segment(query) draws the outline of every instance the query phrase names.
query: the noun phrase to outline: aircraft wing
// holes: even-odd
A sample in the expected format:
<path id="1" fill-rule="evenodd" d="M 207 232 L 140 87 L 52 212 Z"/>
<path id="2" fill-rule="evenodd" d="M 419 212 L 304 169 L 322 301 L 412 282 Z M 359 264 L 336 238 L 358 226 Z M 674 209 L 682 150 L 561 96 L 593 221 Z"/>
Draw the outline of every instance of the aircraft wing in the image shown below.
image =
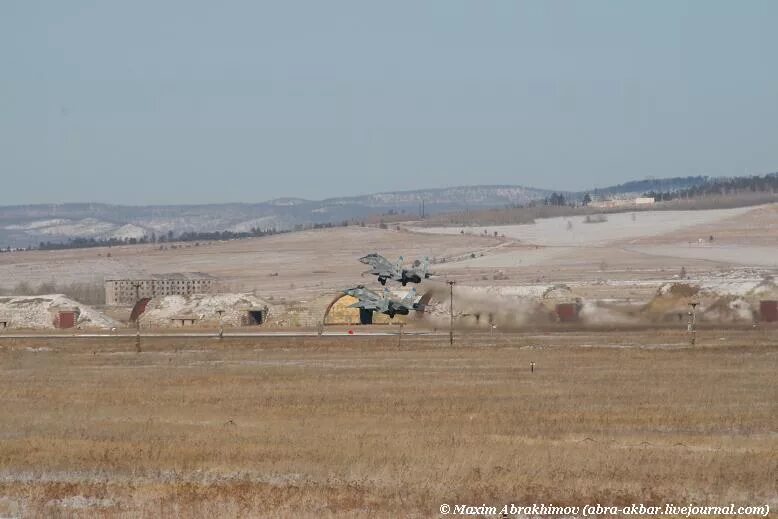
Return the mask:
<path id="1" fill-rule="evenodd" d="M 381 298 L 376 294 L 371 291 L 360 287 L 345 290 L 344 293 L 358 299 L 358 301 L 348 306 L 350 307 L 355 308 L 374 309 L 373 310 L 381 308 Z"/>
<path id="2" fill-rule="evenodd" d="M 350 305 L 349 304 L 349 308 L 360 308 L 370 310 L 378 310 L 379 306 L 376 301 L 368 300 L 360 300 Z"/>
<path id="3" fill-rule="evenodd" d="M 376 253 L 371 253 L 359 259 L 359 261 L 372 267 L 371 272 L 373 274 L 389 277 L 393 275 L 394 271 L 394 266 L 384 257 Z"/>

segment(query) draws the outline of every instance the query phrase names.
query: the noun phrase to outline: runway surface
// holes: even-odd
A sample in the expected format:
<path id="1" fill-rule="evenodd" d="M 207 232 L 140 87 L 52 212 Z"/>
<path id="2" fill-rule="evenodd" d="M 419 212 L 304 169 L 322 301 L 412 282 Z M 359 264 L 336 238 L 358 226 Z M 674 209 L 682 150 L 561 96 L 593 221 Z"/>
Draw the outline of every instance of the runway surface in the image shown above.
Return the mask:
<path id="1" fill-rule="evenodd" d="M 59 338 L 64 339 L 87 338 L 130 338 L 137 337 L 137 333 L 123 331 L 114 333 L 109 332 L 101 333 L 53 333 L 49 334 L 15 333 L 0 333 L 0 340 L 5 339 Z M 321 335 L 315 331 L 265 331 L 261 332 L 226 332 L 222 334 L 222 338 L 281 337 L 315 337 Z M 156 333 L 151 332 L 138 334 L 143 338 L 218 338 L 219 334 L 214 332 Z M 396 331 L 390 332 L 368 331 L 331 331 L 320 334 L 325 337 L 342 336 L 398 336 L 402 332 Z M 403 336 L 426 336 L 447 335 L 441 332 L 417 331 L 402 331 Z"/>

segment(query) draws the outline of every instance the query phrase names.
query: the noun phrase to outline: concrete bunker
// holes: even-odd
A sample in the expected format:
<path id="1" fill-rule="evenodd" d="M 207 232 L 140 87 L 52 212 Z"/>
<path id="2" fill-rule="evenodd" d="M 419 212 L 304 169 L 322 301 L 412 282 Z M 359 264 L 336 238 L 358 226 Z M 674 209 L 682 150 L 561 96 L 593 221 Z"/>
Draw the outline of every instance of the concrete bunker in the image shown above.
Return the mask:
<path id="1" fill-rule="evenodd" d="M 61 294 L 51 294 L 34 296 L 14 296 L 0 297 L 0 328 L 15 329 L 48 329 L 95 328 L 108 329 L 120 325 L 117 321 L 97 311 L 91 307 L 80 303 Z"/>
<path id="2" fill-rule="evenodd" d="M 760 314 L 762 322 L 778 322 L 778 300 L 761 300 L 760 303 Z"/>
<path id="3" fill-rule="evenodd" d="M 55 312 L 54 321 L 54 327 L 60 329 L 64 329 L 75 328 L 80 312 L 76 307 L 72 309 L 60 309 Z"/>
<path id="4" fill-rule="evenodd" d="M 580 303 L 569 302 L 556 303 L 555 311 L 560 322 L 577 322 L 579 318 Z"/>
<path id="5" fill-rule="evenodd" d="M 260 326 L 266 321 L 267 317 L 267 307 L 263 308 L 253 308 L 247 309 L 245 315 L 243 316 L 242 323 L 245 326 Z"/>
<path id="6" fill-rule="evenodd" d="M 203 327 L 241 327 L 265 325 L 269 321 L 270 308 L 267 302 L 251 294 L 196 294 L 187 296 L 173 295 L 149 299 L 141 310 L 140 306 L 132 315 L 137 315 L 137 322 L 141 328 L 166 327 L 188 327 L 192 326 Z"/>
<path id="7" fill-rule="evenodd" d="M 582 299 L 576 295 L 572 288 L 565 284 L 556 284 L 546 289 L 542 295 L 542 300 L 546 307 L 553 311 L 557 321 L 565 323 L 575 322 L 579 321 L 579 315 L 583 305 Z"/>

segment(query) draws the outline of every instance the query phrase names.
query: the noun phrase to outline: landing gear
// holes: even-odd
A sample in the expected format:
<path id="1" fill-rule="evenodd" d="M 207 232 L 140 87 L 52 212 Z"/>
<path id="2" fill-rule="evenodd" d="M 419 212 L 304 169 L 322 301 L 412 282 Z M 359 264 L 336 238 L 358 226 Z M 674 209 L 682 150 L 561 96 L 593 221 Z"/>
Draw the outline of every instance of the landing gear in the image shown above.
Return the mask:
<path id="1" fill-rule="evenodd" d="M 373 310 L 365 309 L 361 307 L 359 311 L 360 315 L 360 323 L 363 325 L 369 325 L 373 323 Z"/>

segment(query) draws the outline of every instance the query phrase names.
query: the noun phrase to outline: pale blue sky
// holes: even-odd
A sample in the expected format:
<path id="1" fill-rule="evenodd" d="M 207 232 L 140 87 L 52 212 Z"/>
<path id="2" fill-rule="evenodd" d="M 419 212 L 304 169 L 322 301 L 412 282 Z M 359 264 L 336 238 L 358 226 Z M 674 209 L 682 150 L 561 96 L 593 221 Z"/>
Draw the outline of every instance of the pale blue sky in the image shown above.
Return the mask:
<path id="1" fill-rule="evenodd" d="M 278 1 L 7 0 L 0 3 L 0 204 L 94 201 L 138 204 L 199 202 L 260 201 L 281 196 L 319 198 L 379 191 L 473 184 L 518 184 L 559 189 L 578 189 L 652 176 L 752 174 L 778 171 L 778 2 L 774 1 L 537 1 Z"/>

